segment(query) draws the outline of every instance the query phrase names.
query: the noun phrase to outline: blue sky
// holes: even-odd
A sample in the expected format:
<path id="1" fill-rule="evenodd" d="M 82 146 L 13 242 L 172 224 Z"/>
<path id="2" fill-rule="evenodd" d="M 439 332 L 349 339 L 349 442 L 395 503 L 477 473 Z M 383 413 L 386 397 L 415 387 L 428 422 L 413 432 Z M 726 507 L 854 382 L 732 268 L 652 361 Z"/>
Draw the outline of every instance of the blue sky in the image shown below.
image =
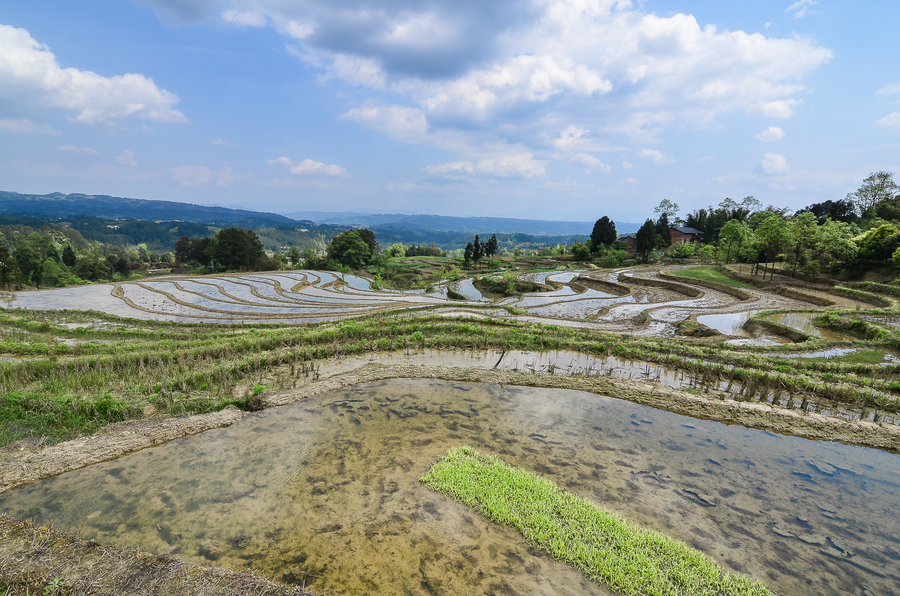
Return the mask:
<path id="1" fill-rule="evenodd" d="M 679 203 L 682 212 L 752 195 L 764 203 L 797 209 L 814 202 L 842 198 L 874 170 L 900 171 L 900 44 L 900 3 L 813 0 L 741 2 L 574 0 L 370 0 L 105 0 L 73 2 L 7 0 L 0 5 L 0 189 L 31 193 L 76 192 L 234 206 L 284 213 L 303 210 L 420 213 L 592 221 L 605 214 L 619 221 L 642 221 L 663 198 Z"/>

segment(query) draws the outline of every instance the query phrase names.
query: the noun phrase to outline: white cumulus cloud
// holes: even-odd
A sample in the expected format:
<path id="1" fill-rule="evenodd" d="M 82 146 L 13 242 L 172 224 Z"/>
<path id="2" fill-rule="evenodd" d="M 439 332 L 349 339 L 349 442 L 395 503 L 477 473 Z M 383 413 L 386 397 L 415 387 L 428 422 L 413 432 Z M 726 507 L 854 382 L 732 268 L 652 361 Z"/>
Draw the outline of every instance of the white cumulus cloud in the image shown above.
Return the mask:
<path id="1" fill-rule="evenodd" d="M 639 157 L 652 159 L 656 163 L 663 164 L 672 163 L 676 160 L 669 155 L 653 149 L 643 149 L 638 154 Z"/>
<path id="2" fill-rule="evenodd" d="M 779 118 L 787 118 L 793 115 L 794 106 L 800 105 L 802 101 L 793 99 L 787 99 L 768 102 L 758 102 L 751 105 L 747 108 L 747 113 L 766 117 Z"/>
<path id="3" fill-rule="evenodd" d="M 26 30 L 0 24 L 0 98 L 24 112 L 29 112 L 39 107 L 59 109 L 74 114 L 74 121 L 86 124 L 96 124 L 132 117 L 163 122 L 186 122 L 185 116 L 173 107 L 180 100 L 177 96 L 156 86 L 152 79 L 140 74 L 128 74 L 104 77 L 93 72 L 61 67 L 48 47 L 36 41 Z"/>
<path id="4" fill-rule="evenodd" d="M 763 158 L 760 165 L 764 172 L 771 174 L 779 174 L 787 172 L 790 169 L 784 156 L 780 154 L 766 153 Z"/>
<path id="5" fill-rule="evenodd" d="M 427 120 L 424 113 L 419 109 L 393 105 L 395 106 L 390 106 L 354 108 L 341 115 L 342 118 L 355 121 L 368 127 L 384 132 L 394 139 L 409 143 L 420 143 L 425 141 L 428 128 Z"/>
<path id="6" fill-rule="evenodd" d="M 890 84 L 883 87 L 877 91 L 877 94 L 882 95 L 887 95 L 900 93 L 900 82 L 896 83 Z"/>
<path id="7" fill-rule="evenodd" d="M 890 127 L 900 127 L 900 112 L 894 112 L 878 120 L 874 124 L 874 126 L 887 128 Z"/>
<path id="8" fill-rule="evenodd" d="M 476 166 L 477 171 L 484 174 L 500 177 L 512 177 L 531 178 L 544 175 L 546 162 L 534 159 L 532 153 L 521 153 L 521 154 L 481 159 Z"/>
<path id="9" fill-rule="evenodd" d="M 241 11 L 230 9 L 221 13 L 221 18 L 228 23 L 238 27 L 262 27 L 266 25 L 267 21 L 264 14 L 254 11 Z"/>
<path id="10" fill-rule="evenodd" d="M 290 173 L 297 175 L 339 176 L 347 177 L 348 174 L 345 168 L 334 164 L 328 164 L 307 158 L 295 164 L 287 157 L 282 156 L 273 160 L 266 160 L 271 165 L 283 165 L 288 166 Z"/>
<path id="11" fill-rule="evenodd" d="M 470 160 L 429 166 L 424 170 L 427 174 L 455 179 L 463 178 L 477 174 L 505 178 L 531 178 L 545 175 L 546 161 L 534 159 L 533 153 L 520 153 L 484 158 L 473 164 Z"/>
<path id="12" fill-rule="evenodd" d="M 116 163 L 123 165 L 135 166 L 138 164 L 134 158 L 135 154 L 132 150 L 123 150 L 121 154 L 115 158 Z"/>
<path id="13" fill-rule="evenodd" d="M 469 161 L 456 162 L 429 166 L 424 169 L 425 173 L 435 176 L 440 176 L 453 179 L 461 179 L 472 175 L 475 171 L 475 166 Z"/>
<path id="14" fill-rule="evenodd" d="M 609 172 L 611 169 L 609 165 L 603 163 L 597 158 L 588 154 L 582 153 L 578 153 L 569 160 L 568 164 L 580 164 L 586 166 L 588 172 L 593 171 Z"/>
<path id="15" fill-rule="evenodd" d="M 553 140 L 553 145 L 557 148 L 563 150 L 570 150 L 578 148 L 589 149 L 593 147 L 593 143 L 590 139 L 590 131 L 586 128 L 570 125 L 560 133 L 559 137 Z"/>
<path id="16" fill-rule="evenodd" d="M 286 38 L 285 50 L 321 73 L 323 81 L 337 80 L 356 87 L 357 104 L 348 107 L 342 116 L 406 143 L 428 143 L 466 155 L 490 155 L 514 133 L 517 149 L 505 153 L 534 152 L 552 146 L 561 151 L 590 153 L 599 150 L 598 139 L 618 135 L 627 137 L 626 143 L 611 141 L 608 146 L 640 147 L 659 140 L 659 133 L 672 126 L 709 126 L 716 117 L 733 111 L 782 118 L 790 116 L 808 90 L 802 78 L 832 58 L 832 51 L 801 35 L 784 38 L 704 24 L 688 13 L 660 15 L 648 12 L 643 3 L 620 0 L 557 0 L 470 2 L 433 1 L 421 3 L 306 0 L 297 3 L 280 0 L 145 0 L 161 11 L 175 11 L 184 21 L 244 20 L 255 25 L 264 22 Z M 808 13 L 812 0 L 802 0 L 790 13 Z"/>
<path id="17" fill-rule="evenodd" d="M 784 130 L 778 127 L 771 126 L 762 132 L 754 136 L 755 139 L 765 142 L 769 142 L 778 140 L 782 139 L 785 135 Z"/>

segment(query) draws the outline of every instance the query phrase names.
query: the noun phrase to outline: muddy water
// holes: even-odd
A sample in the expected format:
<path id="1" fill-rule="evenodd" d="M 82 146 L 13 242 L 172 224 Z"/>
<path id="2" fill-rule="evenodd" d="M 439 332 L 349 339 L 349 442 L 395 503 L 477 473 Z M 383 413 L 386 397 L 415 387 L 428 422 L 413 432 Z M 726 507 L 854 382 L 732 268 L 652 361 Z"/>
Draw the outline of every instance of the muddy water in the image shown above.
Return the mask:
<path id="1" fill-rule="evenodd" d="M 83 527 L 86 537 L 240 569 L 259 568 L 283 582 L 299 582 L 306 576 L 317 593 L 370 594 L 605 593 L 565 567 L 531 550 L 514 531 L 487 523 L 476 514 L 423 488 L 416 480 L 449 447 L 466 443 L 540 474 L 640 524 L 689 542 L 728 568 L 757 577 L 780 594 L 893 594 L 900 579 L 900 523 L 894 513 L 900 503 L 900 457 L 888 453 L 786 437 L 696 420 L 582 392 L 443 382 L 418 379 L 366 384 L 337 391 L 290 406 L 262 412 L 235 424 L 0 495 L 0 512 Z"/>
<path id="2" fill-rule="evenodd" d="M 759 311 L 752 310 L 742 312 L 702 315 L 697 317 L 697 322 L 726 335 L 742 337 L 751 337 L 743 328 L 744 323 Z"/>
<path id="3" fill-rule="evenodd" d="M 845 335 L 815 326 L 812 320 L 821 313 L 784 313 L 777 313 L 767 316 L 766 319 L 778 324 L 795 329 L 807 335 L 832 341 L 843 341 L 847 339 Z"/>

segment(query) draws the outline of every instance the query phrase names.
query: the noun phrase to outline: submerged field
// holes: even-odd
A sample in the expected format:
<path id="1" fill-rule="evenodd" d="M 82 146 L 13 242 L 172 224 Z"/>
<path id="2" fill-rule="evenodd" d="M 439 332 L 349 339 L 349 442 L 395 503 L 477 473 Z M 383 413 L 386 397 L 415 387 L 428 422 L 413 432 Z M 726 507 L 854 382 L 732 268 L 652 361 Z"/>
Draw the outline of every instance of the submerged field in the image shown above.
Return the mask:
<path id="1" fill-rule="evenodd" d="M 487 285 L 467 280 L 439 281 L 423 292 L 378 291 L 364 278 L 316 272 L 168 278 L 129 284 L 15 294 L 6 304 L 31 309 L 0 312 L 0 443 L 0 490 L 207 429 L 230 425 L 254 412 L 350 384 L 407 374 L 550 387 L 573 387 L 696 416 L 779 432 L 897 451 L 900 402 L 900 334 L 892 299 L 860 289 L 750 284 L 728 270 L 609 270 L 575 270 L 523 274 L 539 291 L 509 296 L 482 293 L 477 287 L 503 288 L 510 273 Z M 795 513 L 807 521 L 792 529 L 786 519 L 774 522 L 781 533 L 740 543 L 746 549 L 765 542 L 796 555 L 794 539 L 828 553 L 821 563 L 849 582 L 898 576 L 890 547 L 875 551 L 846 545 L 846 537 L 821 532 L 823 542 L 807 542 L 810 515 Z M 233 555 L 195 559 L 177 529 L 171 528 L 173 539 L 134 545 L 240 571 L 261 560 Z M 291 570 L 271 570 L 280 583 L 324 576 L 322 558 L 297 562 Z M 344 420 L 350 436 L 368 423 L 351 395 L 348 407 L 309 403 Z M 768 584 L 779 567 L 770 561 L 746 565 L 733 558 L 726 566 Z M 698 488 L 681 508 L 731 507 L 723 494 Z M 697 541 L 677 522 L 655 528 L 711 549 L 729 542 L 728 532 Z M 298 459 L 325 466 L 325 487 L 344 472 L 332 451 Z M 386 400 L 385 419 L 424 420 L 423 410 Z M 785 476 L 797 482 L 830 483 L 843 472 L 806 471 L 801 467 Z M 372 500 L 391 494 L 383 476 L 360 489 Z M 496 430 L 484 436 L 481 447 L 502 454 L 507 438 Z M 465 442 L 472 434 L 473 416 L 463 417 L 450 435 Z M 535 469 L 526 449 L 518 466 L 555 478 L 564 468 Z M 329 537 L 329 530 L 294 539 L 306 549 Z M 627 519 L 655 526 L 651 508 L 626 514 Z M 118 544 L 125 538 L 108 523 L 100 541 Z M 300 491 L 316 487 L 309 473 L 291 478 Z M 603 437 L 610 432 L 603 423 L 576 432 Z M 604 484 L 602 476 L 582 479 L 591 492 Z M 370 537 L 395 531 L 389 524 L 365 531 Z M 107 519 L 106 506 L 84 505 L 98 512 L 97 520 Z M 416 464 L 407 471 L 415 479 L 426 471 Z M 45 523 L 58 519 L 36 504 Z M 263 488 L 248 487 L 249 504 Z M 330 522 L 310 520 L 313 528 L 328 528 Z M 79 444 L 58 442 L 91 434 Z M 14 510 L 0 510 L 26 516 L 31 507 Z M 361 530 L 352 523 L 337 534 Z M 213 501 L 212 508 L 225 510 L 224 501 Z M 511 576 L 498 567 L 494 579 Z M 594 492 L 601 502 L 611 495 Z"/>

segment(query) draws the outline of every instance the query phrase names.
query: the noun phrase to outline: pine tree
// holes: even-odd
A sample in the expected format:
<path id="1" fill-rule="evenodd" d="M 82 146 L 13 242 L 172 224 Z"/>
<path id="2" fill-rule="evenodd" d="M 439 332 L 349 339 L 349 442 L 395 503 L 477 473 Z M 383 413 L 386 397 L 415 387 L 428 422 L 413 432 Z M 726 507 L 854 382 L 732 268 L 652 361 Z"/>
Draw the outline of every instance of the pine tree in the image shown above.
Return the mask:
<path id="1" fill-rule="evenodd" d="M 666 249 L 671 245 L 671 231 L 667 213 L 663 212 L 659 217 L 656 224 L 657 248 Z"/>
<path id="2" fill-rule="evenodd" d="M 476 233 L 473 244 L 473 260 L 477 269 L 478 263 L 484 255 L 484 246 L 481 242 L 479 237 Z"/>
<path id="3" fill-rule="evenodd" d="M 649 254 L 656 246 L 656 225 L 652 219 L 647 219 L 635 236 L 635 248 L 638 253 L 646 263 L 649 259 Z"/>
<path id="4" fill-rule="evenodd" d="M 496 234 L 492 234 L 492 236 L 486 244 L 485 248 L 485 252 L 486 256 L 490 257 L 493 265 L 493 258 L 496 254 L 498 250 L 498 242 L 496 238 Z"/>
<path id="5" fill-rule="evenodd" d="M 474 247 L 471 241 L 466 246 L 464 252 L 464 262 L 466 267 L 470 267 L 473 261 L 474 251 Z"/>
<path id="6" fill-rule="evenodd" d="M 596 221 L 590 236 L 592 248 L 595 252 L 601 245 L 606 246 L 610 246 L 616 242 L 617 234 L 615 224 L 608 216 L 604 216 Z"/>

